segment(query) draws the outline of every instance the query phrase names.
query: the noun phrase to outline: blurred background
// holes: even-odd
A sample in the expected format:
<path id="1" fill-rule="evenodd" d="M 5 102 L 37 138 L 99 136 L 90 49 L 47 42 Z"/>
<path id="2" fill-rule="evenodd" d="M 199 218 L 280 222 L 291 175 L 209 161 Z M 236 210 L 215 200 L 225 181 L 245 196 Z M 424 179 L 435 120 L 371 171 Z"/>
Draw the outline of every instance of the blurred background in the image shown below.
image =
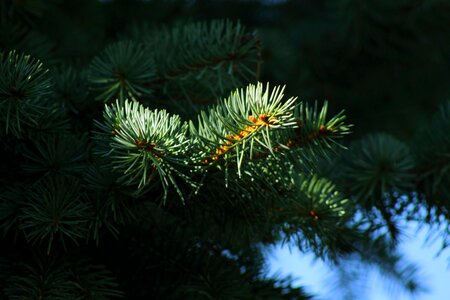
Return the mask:
<path id="1" fill-rule="evenodd" d="M 257 30 L 262 44 L 262 63 L 259 77 L 260 81 L 287 85 L 287 92 L 304 100 L 329 100 L 333 111 L 345 109 L 351 123 L 355 124 L 351 138 L 355 139 L 364 133 L 386 131 L 405 142 L 427 122 L 440 103 L 450 98 L 450 2 L 446 0 L 300 0 L 293 1 L 277 0 L 244 1 L 216 0 L 116 0 L 42 1 L 26 0 L 27 6 L 33 14 L 39 14 L 47 20 L 39 26 L 52 28 L 36 28 L 35 36 L 42 32 L 51 32 L 54 36 L 46 36 L 47 44 L 40 43 L 29 47 L 33 40 L 32 36 L 24 39 L 18 35 L 9 37 L 9 43 L 18 48 L 34 48 L 34 55 L 44 60 L 47 53 L 53 51 L 52 58 L 62 55 L 82 65 L 89 61 L 110 42 L 120 37 L 142 33 L 145 28 L 199 20 L 224 19 L 238 20 L 249 29 Z M 53 2 L 60 2 L 56 11 Z M 9 24 L 1 24 L 5 30 Z"/>
<path id="2" fill-rule="evenodd" d="M 430 227 L 422 227 L 415 223 L 403 224 L 402 241 L 399 246 L 400 251 L 406 259 L 416 264 L 419 268 L 418 273 L 421 283 L 426 290 L 413 295 L 407 292 L 396 282 L 375 268 L 365 265 L 358 264 L 345 266 L 358 269 L 353 278 L 345 278 L 335 267 L 315 258 L 311 253 L 302 253 L 297 250 L 294 245 L 278 245 L 267 250 L 266 256 L 269 267 L 268 275 L 273 277 L 282 276 L 280 277 L 291 276 L 295 285 L 304 287 L 306 291 L 316 295 L 320 300 L 333 299 L 347 299 L 349 292 L 347 288 L 349 281 L 352 288 L 351 292 L 354 299 L 375 300 L 389 300 L 393 299 L 400 300 L 445 300 L 449 298 L 450 292 L 449 280 L 450 276 L 449 264 L 450 250 L 446 250 L 441 253 L 442 238 L 438 237 L 433 239 L 429 237 Z"/>

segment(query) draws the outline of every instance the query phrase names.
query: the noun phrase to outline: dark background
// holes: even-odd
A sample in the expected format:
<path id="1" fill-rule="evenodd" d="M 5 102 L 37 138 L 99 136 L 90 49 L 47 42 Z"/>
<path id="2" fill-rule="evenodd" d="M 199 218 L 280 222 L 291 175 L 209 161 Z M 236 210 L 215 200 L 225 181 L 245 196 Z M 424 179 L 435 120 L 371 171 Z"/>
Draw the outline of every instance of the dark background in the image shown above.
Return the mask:
<path id="1" fill-rule="evenodd" d="M 148 28 L 195 20 L 224 19 L 239 20 L 250 29 L 257 30 L 261 39 L 263 48 L 260 81 L 287 85 L 288 94 L 298 96 L 303 100 L 330 100 L 331 108 L 336 112 L 345 109 L 351 123 L 355 124 L 353 138 L 359 137 L 363 133 L 386 131 L 407 142 L 410 137 L 427 122 L 440 103 L 449 99 L 450 87 L 450 1 L 440 0 L 330 0 L 266 1 L 155 1 L 120 0 L 112 1 L 29 1 L 27 5 L 39 21 L 35 25 L 36 36 L 48 31 L 52 36 L 44 36 L 49 42 L 30 47 L 18 36 L 12 37 L 10 43 L 17 48 L 33 48 L 36 55 L 45 61 L 46 54 L 51 53 L 52 60 L 59 56 L 81 66 L 88 64 L 92 58 L 110 42 Z M 23 12 L 24 17 L 29 18 L 29 12 Z"/>

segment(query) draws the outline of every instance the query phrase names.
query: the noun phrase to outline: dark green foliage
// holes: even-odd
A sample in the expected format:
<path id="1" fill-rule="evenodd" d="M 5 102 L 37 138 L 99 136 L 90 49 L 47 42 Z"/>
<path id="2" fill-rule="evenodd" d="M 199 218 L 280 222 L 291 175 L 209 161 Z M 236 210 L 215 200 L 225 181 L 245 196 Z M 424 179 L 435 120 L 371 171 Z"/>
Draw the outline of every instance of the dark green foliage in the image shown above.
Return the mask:
<path id="1" fill-rule="evenodd" d="M 358 207 L 362 208 L 364 213 L 369 215 L 369 219 L 376 223 L 379 219 L 383 220 L 395 243 L 399 237 L 400 231 L 396 222 L 397 220 L 396 215 L 402 213 L 408 203 L 408 195 L 414 187 L 414 161 L 408 147 L 393 137 L 386 134 L 371 134 L 351 145 L 349 151 L 342 156 L 342 161 L 339 165 L 340 170 L 335 173 L 336 178 L 340 178 L 344 189 L 348 191 L 352 196 Z"/>
<path id="2" fill-rule="evenodd" d="M 102 300 L 106 299 L 123 298 L 123 293 L 118 290 L 119 286 L 116 281 L 112 273 L 102 265 L 95 265 L 88 261 L 81 261 L 74 264 L 74 266 L 69 271 L 69 279 L 73 282 L 76 289 L 77 296 L 73 298 L 80 299 L 95 299 Z"/>
<path id="3" fill-rule="evenodd" d="M 376 205 L 391 193 L 403 194 L 408 192 L 413 186 L 412 182 L 413 178 L 412 171 L 414 167 L 414 162 L 408 148 L 394 137 L 384 134 L 374 134 L 367 136 L 362 140 L 356 142 L 350 146 L 349 152 L 345 153 L 341 176 L 350 192 L 363 206 L 367 206 Z"/>
<path id="4" fill-rule="evenodd" d="M 0 213 L 1 227 L 4 237 L 7 233 L 11 233 L 15 231 L 16 236 L 17 235 L 17 231 L 20 227 L 20 219 L 21 215 L 20 211 L 21 207 L 25 201 L 25 195 L 23 191 L 18 187 L 10 187 L 8 188 L 3 188 L 0 195 Z"/>
<path id="5" fill-rule="evenodd" d="M 4 1 L 0 2 L 0 294 L 0 299 L 308 299 L 313 297 L 286 278 L 267 278 L 263 252 L 266 245 L 291 242 L 304 253 L 309 251 L 339 269 L 341 286 L 351 288 L 361 266 L 376 267 L 413 294 L 421 291 L 422 283 L 413 264 L 406 262 L 395 248 L 401 235 L 399 223 L 409 220 L 430 224 L 444 239 L 443 248 L 448 247 L 450 106 L 445 103 L 430 123 L 426 119 L 450 93 L 448 3 L 441 1 L 327 1 L 187 1 L 132 0 L 94 1 Z M 341 109 L 348 108 L 354 129 Z"/>
<path id="6" fill-rule="evenodd" d="M 150 110 L 135 102 L 125 101 L 124 106 L 117 102 L 115 106 L 106 106 L 104 114 L 104 124 L 98 123 L 98 127 L 101 131 L 96 137 L 99 155 L 110 159 L 112 167 L 122 176 L 117 181 L 128 186 L 136 183 L 138 189 L 144 189 L 151 183 L 153 178 L 159 175 L 162 186 L 167 190 L 169 184 L 174 186 L 182 197 L 182 193 L 173 177 L 177 175 L 189 181 L 188 177 L 178 170 L 188 164 L 187 157 L 189 150 L 187 135 L 187 123 L 183 124 L 178 116 L 169 114 L 164 110 Z"/>
<path id="7" fill-rule="evenodd" d="M 229 91 L 255 79 L 258 71 L 260 45 L 255 33 L 246 31 L 244 26 L 239 23 L 228 21 L 214 21 L 209 23 L 203 22 L 178 26 L 172 29 L 164 28 L 153 31 L 138 37 L 142 39 L 154 56 L 158 69 L 158 77 L 151 82 L 151 86 L 160 89 L 165 97 L 177 101 L 177 105 L 183 105 L 182 99 L 193 105 L 197 104 L 209 104 L 219 97 L 224 97 Z"/>
<path id="8" fill-rule="evenodd" d="M 23 164 L 23 169 L 31 174 L 32 172 L 42 176 L 49 174 L 60 175 L 80 175 L 86 166 L 87 152 L 87 136 L 83 136 L 79 138 L 73 135 L 65 135 L 57 136 L 54 135 L 42 138 L 36 138 L 33 142 L 34 145 L 24 150 L 23 154 L 25 158 Z"/>
<path id="9" fill-rule="evenodd" d="M 71 240 L 75 242 L 86 235 L 88 218 L 89 218 L 88 207 L 82 199 L 83 196 L 79 183 L 72 181 L 63 177 L 56 179 L 49 177 L 44 177 L 37 182 L 27 193 L 27 199 L 23 206 L 21 216 L 21 223 L 27 240 L 31 242 L 44 242 L 48 244 L 47 250 L 49 253 L 53 243 L 60 243 L 66 248 L 67 241 Z M 53 240 L 60 238 L 57 242 Z"/>
<path id="10" fill-rule="evenodd" d="M 450 182 L 450 128 L 450 101 L 441 106 L 439 112 L 436 113 L 429 127 L 422 131 L 417 137 L 415 143 L 415 153 L 417 161 L 417 167 L 418 179 L 423 184 L 424 192 L 427 198 L 435 199 L 437 206 L 445 210 L 448 205 L 448 200 L 447 195 L 450 194 L 449 186 Z M 444 202 L 441 207 L 440 202 Z"/>
<path id="11" fill-rule="evenodd" d="M 88 79 L 93 90 L 97 92 L 97 100 L 108 102 L 117 98 L 122 102 L 128 98 L 136 100 L 151 95 L 153 91 L 147 86 L 151 81 L 155 79 L 155 73 L 156 73 L 152 56 L 148 54 L 143 45 L 130 41 L 121 41 L 107 47 L 99 56 L 94 59 L 90 67 Z"/>
<path id="12" fill-rule="evenodd" d="M 38 264 L 37 266 L 33 266 L 26 264 L 19 264 L 16 268 L 22 275 L 18 275 L 9 277 L 4 290 L 7 299 L 50 299 L 54 300 L 59 299 L 74 299 L 74 293 L 71 282 L 69 280 L 63 269 L 55 265 L 51 262 L 46 262 L 46 265 Z"/>
<path id="13" fill-rule="evenodd" d="M 81 110 L 85 109 L 89 104 L 86 100 L 89 94 L 88 91 L 87 81 L 84 76 L 86 72 L 80 71 L 68 65 L 63 65 L 53 71 L 54 92 L 53 96 L 57 102 L 62 102 L 64 107 L 77 115 L 81 114 Z"/>
<path id="14" fill-rule="evenodd" d="M 292 182 L 295 188 L 292 192 L 293 194 L 288 197 L 280 208 L 280 218 L 286 222 L 282 225 L 282 229 L 288 240 L 293 239 L 300 249 L 304 251 L 308 250 L 312 250 L 320 257 L 324 257 L 325 253 L 331 256 L 337 255 L 344 249 L 339 249 L 341 241 L 345 243 L 348 238 L 347 223 L 353 215 L 352 207 L 347 199 L 337 191 L 335 186 L 326 179 L 320 179 L 314 176 L 309 178 L 304 178 L 297 176 Z"/>
<path id="15" fill-rule="evenodd" d="M 111 273 L 104 268 L 106 267 L 99 265 L 93 265 L 88 261 L 70 262 L 60 258 L 41 260 L 35 258 L 26 262 L 0 262 L 3 270 L 7 270 L 18 275 L 8 277 L 3 290 L 6 299 L 75 299 L 79 300 L 84 299 L 110 299 L 119 298 L 123 296 L 121 292 L 117 290 L 117 284 L 114 280 Z"/>
<path id="16" fill-rule="evenodd" d="M 48 70 L 44 68 L 42 63 L 26 55 L 15 53 L 17 52 L 14 51 L 0 54 L 0 109 L 4 112 L 1 117 L 1 126 L 6 133 L 11 132 L 16 135 L 20 135 L 24 124 L 31 124 L 35 122 L 35 118 L 42 114 L 43 108 L 42 98 L 48 96 L 51 92 L 51 83 Z"/>
<path id="17" fill-rule="evenodd" d="M 262 84 L 258 82 L 257 86 L 249 85 L 246 90 L 242 89 L 234 92 L 224 101 L 219 103 L 208 111 L 201 111 L 199 115 L 198 129 L 191 120 L 190 127 L 190 132 L 194 139 L 194 145 L 199 151 L 198 160 L 207 165 L 216 161 L 224 161 L 228 164 L 232 160 L 237 162 L 237 169 L 240 174 L 241 165 L 259 153 L 272 153 L 277 144 L 272 142 L 271 134 L 275 131 L 295 126 L 293 115 L 296 98 L 284 99 L 283 88 L 277 87 L 270 89 L 268 85 L 265 89 Z"/>
<path id="18" fill-rule="evenodd" d="M 90 166 L 84 175 L 84 185 L 88 193 L 88 201 L 93 214 L 89 222 L 89 231 L 94 241 L 98 243 L 105 229 L 112 235 L 117 236 L 119 231 L 118 227 L 135 219 L 132 211 L 133 205 L 133 198 L 130 196 L 136 191 L 134 186 L 131 190 L 116 184 L 117 174 L 105 163 L 100 166 L 96 165 Z"/>

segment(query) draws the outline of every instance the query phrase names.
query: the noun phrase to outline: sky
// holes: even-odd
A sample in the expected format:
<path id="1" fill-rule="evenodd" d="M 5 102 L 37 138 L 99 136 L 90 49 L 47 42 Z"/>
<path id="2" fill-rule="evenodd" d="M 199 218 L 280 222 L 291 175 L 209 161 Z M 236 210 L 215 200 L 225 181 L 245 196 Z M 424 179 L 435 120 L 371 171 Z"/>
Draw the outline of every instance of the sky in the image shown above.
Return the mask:
<path id="1" fill-rule="evenodd" d="M 404 236 L 400 245 L 400 250 L 410 261 L 415 262 L 420 269 L 420 277 L 428 289 L 428 292 L 412 296 L 396 286 L 375 271 L 367 271 L 368 279 L 365 283 L 364 288 L 367 293 L 360 298 L 366 300 L 450 300 L 450 249 L 446 249 L 440 255 L 435 257 L 439 250 L 441 241 L 438 239 L 433 242 L 430 241 L 426 242 L 427 228 L 423 228 L 419 231 L 417 225 L 409 225 L 404 232 Z M 312 254 L 302 254 L 292 246 L 290 251 L 288 246 L 281 247 L 280 244 L 267 254 L 267 258 L 272 276 L 280 275 L 285 276 L 290 275 L 297 280 L 293 282 L 299 285 L 305 287 L 307 291 L 319 296 L 319 300 L 336 300 L 336 298 L 331 296 L 335 292 L 336 288 L 332 280 L 336 278 L 326 264 L 321 261 L 315 261 Z"/>

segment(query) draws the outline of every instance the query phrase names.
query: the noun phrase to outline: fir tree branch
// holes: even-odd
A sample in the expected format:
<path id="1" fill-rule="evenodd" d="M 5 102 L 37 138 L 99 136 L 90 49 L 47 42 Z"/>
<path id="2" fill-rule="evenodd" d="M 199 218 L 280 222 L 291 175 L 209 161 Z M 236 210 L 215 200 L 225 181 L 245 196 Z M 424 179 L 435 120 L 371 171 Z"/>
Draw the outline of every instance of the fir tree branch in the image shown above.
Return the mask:
<path id="1" fill-rule="evenodd" d="M 244 27 L 238 22 L 224 21 L 214 21 L 206 23 L 201 22 L 175 26 L 170 29 L 164 29 L 148 34 L 144 41 L 154 56 L 158 69 L 158 77 L 148 82 L 149 88 L 161 90 L 164 95 L 175 101 L 184 99 L 192 103 L 197 99 L 203 99 L 210 103 L 217 98 L 225 96 L 225 94 L 247 82 L 255 80 L 259 71 L 260 42 L 255 33 L 246 32 Z"/>
<path id="2" fill-rule="evenodd" d="M 121 174 L 118 181 L 126 185 L 136 185 L 139 193 L 144 191 L 154 179 L 158 175 L 165 192 L 163 199 L 166 199 L 169 185 L 173 185 L 181 198 L 185 197 L 176 180 L 176 176 L 193 185 L 195 185 L 184 172 L 189 172 L 188 160 L 189 146 L 189 141 L 187 137 L 187 123 L 183 124 L 177 115 L 170 115 L 164 110 L 156 110 L 152 111 L 135 101 L 130 103 L 127 99 L 122 106 L 118 100 L 114 106 L 106 106 L 104 113 L 104 123 L 96 122 L 97 127 L 100 131 L 96 132 L 97 149 L 95 150 L 101 157 L 108 157 L 111 161 L 113 168 Z"/>
<path id="3" fill-rule="evenodd" d="M 271 90 L 268 85 L 264 90 L 263 84 L 259 83 L 255 86 L 250 84 L 245 91 L 241 89 L 231 94 L 229 98 L 218 104 L 207 112 L 201 112 L 197 129 L 192 121 L 189 129 L 194 139 L 193 143 L 199 150 L 198 161 L 207 166 L 222 158 L 226 161 L 235 160 L 237 168 L 239 174 L 241 165 L 244 161 L 244 156 L 251 159 L 255 153 L 261 149 L 272 151 L 272 145 L 270 132 L 277 129 L 286 128 L 295 124 L 293 120 L 293 111 L 296 98 L 291 98 L 285 101 L 283 97 L 283 88 L 276 87 Z"/>
<path id="4" fill-rule="evenodd" d="M 46 108 L 45 103 L 42 99 L 51 93 L 51 81 L 48 75 L 48 70 L 43 68 L 43 64 L 27 55 L 19 54 L 14 51 L 7 53 L 0 52 L 0 110 L 6 112 L 0 116 L 0 125 L 6 133 L 11 132 L 16 136 L 21 134 L 22 128 L 25 124 L 33 124 L 36 117 L 42 115 Z"/>
<path id="5" fill-rule="evenodd" d="M 88 79 L 91 85 L 92 89 L 98 93 L 96 99 L 105 102 L 109 102 L 117 98 L 123 103 L 126 99 L 132 99 L 136 100 L 151 95 L 153 91 L 145 84 L 154 77 L 156 72 L 152 55 L 148 53 L 146 48 L 140 43 L 129 41 L 119 41 L 107 47 L 101 55 L 96 57 L 90 65 Z"/>
<path id="6" fill-rule="evenodd" d="M 88 212 L 89 208 L 82 199 L 83 195 L 80 192 L 80 185 L 75 181 L 62 177 L 57 177 L 57 179 L 48 176 L 35 183 L 27 193 L 27 200 L 21 210 L 21 226 L 25 233 L 26 238 L 31 242 L 47 242 L 47 252 L 49 253 L 53 244 L 60 242 L 65 248 L 67 241 L 73 241 L 76 245 L 78 240 L 86 237 L 87 233 Z"/>
<path id="7" fill-rule="evenodd" d="M 415 175 L 419 190 L 424 192 L 430 200 L 429 203 L 432 207 L 435 199 L 437 203 L 442 198 L 447 198 L 450 194 L 450 189 L 448 189 L 450 181 L 450 139 L 448 135 L 450 128 L 450 102 L 446 102 L 440 108 L 433 118 L 431 124 L 416 136 L 413 146 L 415 159 L 418 161 L 415 168 Z"/>
<path id="8" fill-rule="evenodd" d="M 238 69 L 238 64 L 242 59 L 246 58 L 247 53 L 241 53 L 248 48 L 247 44 L 253 42 L 254 37 L 250 35 L 245 35 L 241 37 L 241 45 L 236 49 L 227 53 L 223 54 L 219 56 L 213 56 L 205 58 L 190 62 L 187 64 L 182 65 L 177 68 L 170 70 L 166 71 L 166 74 L 162 74 L 160 77 L 156 78 L 149 83 L 150 86 L 157 86 L 162 84 L 167 81 L 174 80 L 178 78 L 186 76 L 190 73 L 194 73 L 200 71 L 204 69 L 211 68 L 218 65 L 229 63 L 233 65 L 233 71 L 239 74 Z M 259 46 L 257 41 L 253 47 L 258 48 Z"/>

